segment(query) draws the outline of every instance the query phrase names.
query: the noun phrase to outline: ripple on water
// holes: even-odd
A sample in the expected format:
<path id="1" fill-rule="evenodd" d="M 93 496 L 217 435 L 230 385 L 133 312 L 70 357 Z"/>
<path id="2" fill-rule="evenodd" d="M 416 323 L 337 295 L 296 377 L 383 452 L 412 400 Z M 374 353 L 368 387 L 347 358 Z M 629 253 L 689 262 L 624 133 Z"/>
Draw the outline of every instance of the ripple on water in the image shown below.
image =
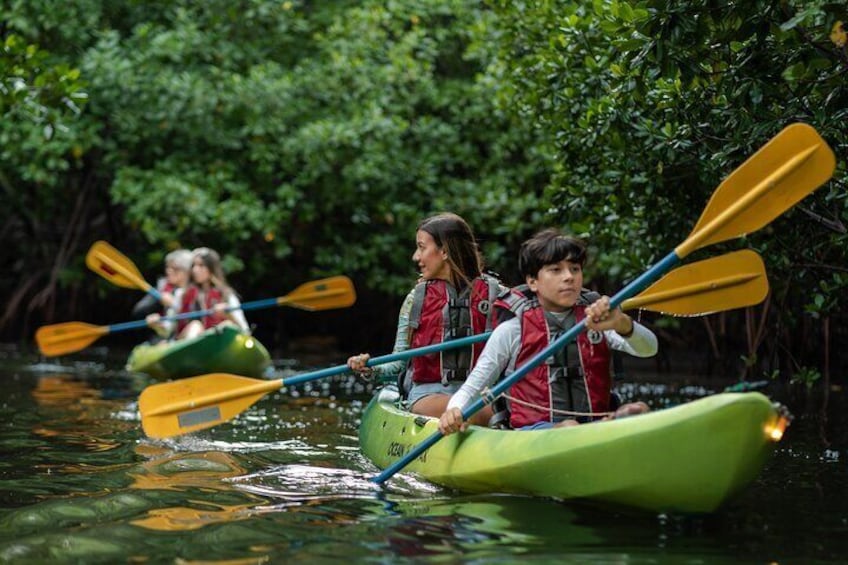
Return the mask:
<path id="1" fill-rule="evenodd" d="M 387 495 L 410 496 L 430 496 L 443 490 L 439 487 L 409 475 L 399 475 L 390 486 L 379 485 L 371 481 L 373 474 L 351 469 L 290 464 L 277 466 L 243 476 L 227 479 L 231 484 L 240 490 L 283 501 L 269 509 L 301 504 L 307 502 L 340 499 L 381 499 Z"/>
<path id="2" fill-rule="evenodd" d="M 290 439 L 274 441 L 227 441 L 212 439 L 206 436 L 191 435 L 179 436 L 165 440 L 145 440 L 155 444 L 164 445 L 173 450 L 183 452 L 206 451 L 217 451 L 233 453 L 246 453 L 276 451 L 281 451 L 292 455 L 306 457 L 319 457 L 329 455 L 328 451 L 320 446 L 312 445 L 299 439 Z"/>
<path id="3" fill-rule="evenodd" d="M 139 422 L 141 419 L 137 401 L 131 401 L 119 410 L 116 411 L 111 414 L 112 418 L 123 421 L 135 422 Z"/>

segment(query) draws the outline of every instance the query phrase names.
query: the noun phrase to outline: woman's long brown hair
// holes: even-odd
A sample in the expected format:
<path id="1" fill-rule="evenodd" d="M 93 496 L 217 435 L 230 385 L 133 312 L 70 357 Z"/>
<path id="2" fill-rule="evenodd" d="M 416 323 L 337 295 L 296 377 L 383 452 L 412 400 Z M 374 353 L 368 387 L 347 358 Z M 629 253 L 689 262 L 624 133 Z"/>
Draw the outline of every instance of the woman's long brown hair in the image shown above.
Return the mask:
<path id="1" fill-rule="evenodd" d="M 230 293 L 234 292 L 229 285 L 224 274 L 219 254 L 213 249 L 206 247 L 199 247 L 192 251 L 193 256 L 201 259 L 202 263 L 210 270 L 210 280 L 213 285 L 221 291 L 225 299 L 229 298 Z"/>
<path id="2" fill-rule="evenodd" d="M 417 229 L 422 230 L 429 234 L 437 245 L 445 251 L 447 256 L 446 260 L 450 268 L 451 283 L 455 288 L 459 289 L 469 284 L 471 280 L 481 275 L 484 265 L 483 258 L 471 228 L 463 218 L 453 213 L 440 213 L 422 220 Z"/>

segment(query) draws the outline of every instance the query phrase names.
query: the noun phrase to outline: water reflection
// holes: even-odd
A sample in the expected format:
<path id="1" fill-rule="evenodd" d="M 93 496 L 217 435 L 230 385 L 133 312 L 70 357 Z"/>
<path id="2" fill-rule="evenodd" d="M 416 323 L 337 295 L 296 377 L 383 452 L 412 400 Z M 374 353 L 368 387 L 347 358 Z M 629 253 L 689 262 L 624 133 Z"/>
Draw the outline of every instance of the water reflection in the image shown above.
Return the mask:
<path id="1" fill-rule="evenodd" d="M 32 391 L 32 395 L 39 405 L 46 406 L 74 407 L 85 399 L 101 399 L 100 391 L 93 388 L 86 382 L 78 380 L 67 374 L 54 374 L 47 376 L 43 376 L 38 379 L 36 388 Z"/>
<path id="2" fill-rule="evenodd" d="M 128 471 L 127 475 L 133 479 L 130 488 L 149 490 L 176 490 L 188 488 L 195 488 L 215 490 L 230 490 L 225 480 L 243 474 L 245 470 L 234 457 L 227 453 L 215 451 L 185 454 L 174 454 L 166 449 L 140 444 L 136 452 L 150 460 Z"/>
<path id="3" fill-rule="evenodd" d="M 303 465 L 285 465 L 229 480 L 231 484 L 244 491 L 260 494 L 267 497 L 284 499 L 293 505 L 304 501 L 325 500 L 336 498 L 375 498 L 382 487 L 371 482 L 366 475 L 355 470 Z"/>
<path id="4" fill-rule="evenodd" d="M 848 550 L 846 508 L 846 406 L 844 393 L 830 395 L 831 418 L 824 422 L 813 414 L 795 419 L 775 457 L 755 483 L 726 509 L 706 518 L 641 514 L 522 496 L 467 496 L 401 472 L 382 488 L 370 483 L 377 469 L 359 453 L 357 437 L 358 417 L 367 398 L 357 380 L 343 378 L 271 395 L 225 426 L 160 442 L 142 437 L 135 398 L 148 382 L 92 363 L 72 366 L 30 365 L 36 370 L 0 369 L 6 385 L 0 415 L 5 426 L 0 429 L 0 561 L 61 562 L 263 563 L 296 560 L 312 561 L 517 562 L 802 562 L 843 559 Z M 646 398 L 657 408 L 723 388 L 706 384 L 691 385 L 643 384 L 623 386 L 624 394 Z M 826 426 L 829 443 L 820 442 L 822 426 Z"/>
<path id="5" fill-rule="evenodd" d="M 210 524 L 248 518 L 250 508 L 263 500 L 248 495 L 232 496 L 234 492 L 225 480 L 243 474 L 245 470 L 232 455 L 221 452 L 208 452 L 185 454 L 166 454 L 165 450 L 158 451 L 147 447 L 142 447 L 145 454 L 154 458 L 127 473 L 134 481 L 128 488 L 147 490 L 170 490 L 182 492 L 189 497 L 181 501 L 186 505 L 171 506 L 149 510 L 146 516 L 133 520 L 132 524 L 148 529 L 164 531 L 181 531 L 198 529 Z"/>
<path id="6" fill-rule="evenodd" d="M 552 539 L 563 540 L 562 546 L 587 547 L 600 542 L 602 538 L 590 527 L 580 524 L 578 514 L 566 507 L 555 502 L 516 496 L 489 496 L 459 497 L 431 500 L 395 499 L 387 506 L 387 510 L 396 520 L 379 519 L 387 528 L 387 544 L 393 553 L 408 557 L 459 552 L 466 558 L 477 558 L 501 556 L 510 548 L 522 548 L 519 552 L 525 552 L 530 547 L 549 548 Z"/>
<path id="7" fill-rule="evenodd" d="M 253 510 L 266 516 L 281 519 L 277 515 L 294 514 L 301 516 L 300 522 L 325 526 L 346 524 L 352 533 L 375 531 L 381 532 L 380 552 L 400 557 L 446 556 L 460 554 L 467 558 L 503 557 L 505 549 L 513 547 L 522 553 L 530 546 L 549 547 L 552 538 L 566 540 L 564 545 L 573 547 L 592 546 L 603 540 L 591 527 L 580 524 L 578 513 L 555 501 L 516 496 L 461 496 L 411 476 L 401 475 L 387 487 L 376 485 L 369 480 L 373 473 L 339 468 L 298 465 L 285 465 L 229 480 L 239 489 L 271 499 L 276 502 Z"/>
<path id="8" fill-rule="evenodd" d="M 65 443 L 82 445 L 89 452 L 103 452 L 121 447 L 121 443 L 109 437 L 114 433 L 114 425 L 100 426 L 100 433 L 91 427 L 93 422 L 103 422 L 112 409 L 110 403 L 102 401 L 101 391 L 92 387 L 89 383 L 67 374 L 55 374 L 39 378 L 32 395 L 39 407 L 43 409 L 38 412 L 45 416 L 38 421 L 33 429 L 34 434 L 41 437 L 60 439 Z M 124 423 L 123 430 L 129 429 L 133 423 Z"/>

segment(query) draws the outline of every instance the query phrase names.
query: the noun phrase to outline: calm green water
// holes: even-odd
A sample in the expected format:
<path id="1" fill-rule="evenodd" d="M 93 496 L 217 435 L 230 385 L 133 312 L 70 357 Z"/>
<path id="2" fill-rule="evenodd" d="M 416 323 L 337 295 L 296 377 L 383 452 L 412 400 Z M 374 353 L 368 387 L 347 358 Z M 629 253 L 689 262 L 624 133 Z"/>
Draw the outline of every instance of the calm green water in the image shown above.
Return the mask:
<path id="1" fill-rule="evenodd" d="M 831 391 L 826 420 L 819 413 L 820 399 L 787 399 L 797 416 L 771 462 L 754 484 L 719 513 L 705 517 L 644 514 L 519 496 L 468 496 L 401 474 L 383 488 L 367 481 L 377 471 L 358 451 L 356 426 L 371 391 L 351 378 L 337 378 L 266 397 L 232 423 L 202 433 L 166 441 L 147 440 L 140 429 L 136 397 L 151 381 L 120 371 L 121 359 L 68 357 L 58 365 L 20 356 L 12 347 L 0 351 L 0 423 L 0 562 L 193 562 L 268 563 L 298 559 L 390 563 L 406 559 L 427 562 L 711 563 L 716 562 L 784 563 L 845 561 L 848 550 L 848 449 L 845 392 Z M 702 387 L 673 388 L 641 381 L 624 389 L 657 406 L 713 392 Z M 302 368 L 296 359 L 276 361 L 284 376 Z M 339 356 L 323 363 L 312 358 L 309 369 L 339 364 Z"/>

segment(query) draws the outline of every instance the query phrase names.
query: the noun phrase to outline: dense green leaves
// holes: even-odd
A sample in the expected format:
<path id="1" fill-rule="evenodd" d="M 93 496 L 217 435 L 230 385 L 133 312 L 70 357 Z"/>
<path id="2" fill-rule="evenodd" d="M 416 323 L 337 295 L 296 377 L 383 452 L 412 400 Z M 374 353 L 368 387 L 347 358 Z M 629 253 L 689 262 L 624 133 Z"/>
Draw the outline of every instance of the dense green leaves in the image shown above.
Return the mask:
<path id="1" fill-rule="evenodd" d="M 236 2 L 106 3 L 68 26 L 88 29 L 75 44 L 85 48 L 68 57 L 86 81 L 90 101 L 81 121 L 97 125 L 96 143 L 83 145 L 77 153 L 92 163 L 91 177 L 100 196 L 89 234 L 76 236 L 76 253 L 82 253 L 88 241 L 101 236 L 126 246 L 158 249 L 144 269 L 158 270 L 163 252 L 172 247 L 206 245 L 222 250 L 232 270 L 243 271 L 240 280 L 261 288 L 273 273 L 271 293 L 318 274 L 347 272 L 378 291 L 402 294 L 415 279 L 410 259 L 415 225 L 428 214 L 447 209 L 465 215 L 480 234 L 493 267 L 510 262 L 516 244 L 539 225 L 526 222 L 537 214 L 542 190 L 550 175 L 549 159 L 532 125 L 497 106 L 498 81 L 486 72 L 493 59 L 493 12 L 471 1 L 403 2 L 337 2 L 321 5 L 255 1 Z M 38 28 L 51 43 L 64 41 L 39 8 L 19 5 L 16 20 L 36 37 Z M 68 215 L 55 214 L 56 229 L 70 230 Z M 39 166 L 38 171 L 61 183 L 69 180 Z"/>
<path id="2" fill-rule="evenodd" d="M 105 237 L 149 260 L 142 268 L 156 273 L 164 253 L 172 247 L 206 245 L 219 249 L 250 295 L 271 295 L 315 275 L 346 272 L 373 291 L 401 295 L 412 283 L 411 244 L 415 225 L 432 211 L 453 210 L 468 218 L 480 237 L 490 265 L 513 281 L 517 243 L 539 228 L 556 224 L 592 240 L 594 282 L 611 290 L 681 242 L 720 180 L 786 124 L 799 120 L 814 124 L 841 157 L 836 180 L 747 242 L 765 254 L 778 304 L 772 350 L 785 349 L 801 320 L 827 318 L 844 309 L 846 246 L 846 46 L 838 43 L 837 21 L 848 19 L 843 5 L 824 1 L 768 0 L 719 4 L 710 0 L 476 1 L 467 0 L 326 2 L 74 0 L 58 12 L 45 0 L 13 0 L 3 28 L 0 184 L 13 205 L 5 210 L 3 235 L 24 252 L 5 250 L 3 292 L 13 295 L 6 322 L 23 312 L 50 319 L 58 294 L 80 293 L 80 306 L 103 288 L 86 288 L 78 259 L 92 240 Z"/>
<path id="3" fill-rule="evenodd" d="M 558 219 L 592 238 L 601 250 L 601 271 L 631 275 L 640 272 L 656 252 L 670 250 L 687 233 L 712 191 L 726 175 L 785 125 L 800 120 L 814 125 L 834 148 L 840 165 L 833 181 L 765 231 L 753 235 L 748 243 L 765 252 L 778 305 L 771 348 L 787 347 L 774 341 L 804 342 L 816 345 L 831 336 L 814 337 L 800 327 L 794 313 L 801 303 L 814 315 L 832 316 L 845 310 L 843 278 L 846 263 L 846 165 L 848 89 L 845 79 L 848 52 L 829 38 L 836 19 L 847 17 L 842 3 L 757 1 L 730 3 L 694 0 L 680 2 L 597 0 L 591 3 L 552 2 L 498 3 L 498 19 L 505 27 L 501 56 L 509 66 L 513 91 L 522 107 L 557 145 L 559 166 L 547 193 Z"/>

